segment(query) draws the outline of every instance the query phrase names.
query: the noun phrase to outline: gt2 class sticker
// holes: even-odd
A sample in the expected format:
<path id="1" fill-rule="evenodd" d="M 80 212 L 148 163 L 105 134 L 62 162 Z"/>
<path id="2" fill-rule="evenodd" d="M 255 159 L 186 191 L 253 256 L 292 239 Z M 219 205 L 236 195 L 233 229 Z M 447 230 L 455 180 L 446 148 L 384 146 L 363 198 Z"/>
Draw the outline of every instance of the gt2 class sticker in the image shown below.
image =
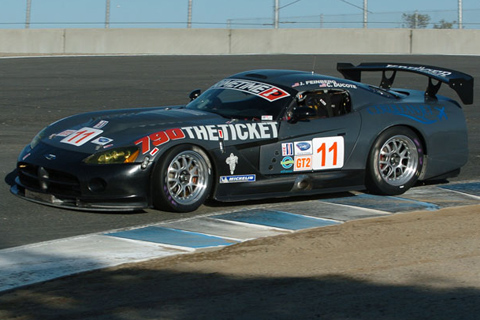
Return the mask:
<path id="1" fill-rule="evenodd" d="M 154 133 L 135 141 L 135 145 L 141 145 L 143 155 L 152 149 L 172 140 L 182 139 L 187 138 L 196 140 L 217 141 L 224 142 L 222 141 L 251 140 L 270 139 L 278 137 L 278 130 L 276 122 L 263 122 L 259 123 L 249 123 L 227 124 L 197 126 L 193 126 L 171 129 Z"/>
<path id="2" fill-rule="evenodd" d="M 312 155 L 305 155 L 303 156 L 295 156 L 294 163 L 294 171 L 303 171 L 312 170 Z"/>
<path id="3" fill-rule="evenodd" d="M 271 102 L 290 96 L 290 94 L 284 90 L 275 86 L 268 84 L 260 82 L 246 80 L 240 79 L 225 79 L 212 86 L 212 88 L 217 89 L 229 89 L 241 91 L 249 93 L 257 96 L 267 100 Z"/>
<path id="4" fill-rule="evenodd" d="M 103 130 L 86 127 L 82 128 L 69 135 L 60 141 L 61 143 L 72 144 L 70 145 L 80 146 L 86 143 L 99 135 L 103 132 Z"/>

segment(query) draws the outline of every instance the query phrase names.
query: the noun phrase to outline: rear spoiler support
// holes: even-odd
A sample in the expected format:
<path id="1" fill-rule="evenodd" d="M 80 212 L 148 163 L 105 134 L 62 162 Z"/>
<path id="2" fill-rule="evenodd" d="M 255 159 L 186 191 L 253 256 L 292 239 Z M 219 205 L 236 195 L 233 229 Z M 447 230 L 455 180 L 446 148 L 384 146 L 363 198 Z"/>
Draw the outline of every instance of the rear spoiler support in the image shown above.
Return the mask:
<path id="1" fill-rule="evenodd" d="M 350 63 L 337 63 L 337 69 L 346 79 L 358 82 L 361 82 L 361 73 L 365 71 L 382 71 L 382 79 L 379 87 L 389 90 L 394 82 L 397 71 L 411 72 L 429 77 L 429 79 L 425 94 L 426 98 L 436 99 L 436 95 L 440 88 L 442 83 L 445 83 L 457 93 L 464 104 L 473 104 L 473 85 L 474 79 L 469 75 L 458 71 L 431 66 L 412 64 L 376 63 L 362 63 L 356 67 Z M 391 71 L 392 75 L 388 77 L 386 71 Z M 435 85 L 433 80 L 439 81 Z"/>

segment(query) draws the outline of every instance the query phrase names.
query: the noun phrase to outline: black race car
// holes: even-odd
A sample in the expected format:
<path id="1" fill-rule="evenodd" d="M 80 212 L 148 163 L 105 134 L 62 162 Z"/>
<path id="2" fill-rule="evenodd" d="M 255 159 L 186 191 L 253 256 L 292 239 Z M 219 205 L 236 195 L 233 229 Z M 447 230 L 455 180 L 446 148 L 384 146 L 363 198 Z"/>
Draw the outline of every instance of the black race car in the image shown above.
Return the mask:
<path id="1" fill-rule="evenodd" d="M 13 193 L 33 201 L 56 206 L 88 210 L 136 210 L 148 207 L 181 212 L 194 211 L 209 197 L 223 202 L 366 189 L 375 194 L 397 195 L 406 191 L 418 181 L 454 177 L 467 160 L 468 152 L 466 123 L 461 105 L 452 99 L 437 95 L 442 82 L 456 91 L 464 104 L 473 103 L 473 77 L 463 73 L 438 67 L 407 64 L 377 63 L 352 64 L 340 63 L 337 67 L 345 79 L 299 71 L 281 70 L 257 70 L 240 73 L 220 81 L 203 93 L 197 90 L 190 94 L 191 102 L 185 106 L 160 107 L 93 112 L 68 117 L 43 129 L 21 153 L 18 159 L 16 184 L 12 188 Z M 390 88 L 398 71 L 412 72 L 426 76 L 429 82 L 425 91 Z M 377 87 L 359 82 L 363 71 L 382 71 L 381 85 Z"/>

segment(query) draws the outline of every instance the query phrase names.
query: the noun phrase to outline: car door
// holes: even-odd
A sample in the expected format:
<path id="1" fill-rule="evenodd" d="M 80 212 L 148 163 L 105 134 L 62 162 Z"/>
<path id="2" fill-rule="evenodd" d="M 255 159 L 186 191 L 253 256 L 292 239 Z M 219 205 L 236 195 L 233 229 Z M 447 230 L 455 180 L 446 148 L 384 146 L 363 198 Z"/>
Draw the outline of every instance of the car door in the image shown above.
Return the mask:
<path id="1" fill-rule="evenodd" d="M 340 170 L 349 168 L 349 161 L 359 135 L 361 124 L 361 118 L 359 112 L 351 112 L 350 106 L 346 111 L 333 113 L 329 110 L 328 115 L 320 117 L 308 115 L 296 121 L 288 117 L 284 120 L 280 121 L 279 126 L 278 140 L 274 143 L 261 146 L 260 155 L 260 172 L 265 175 L 277 175 L 300 174 L 319 172 L 330 170 Z M 328 107 L 335 107 L 329 98 L 325 104 Z M 294 108 L 302 108 L 300 102 Z M 345 90 L 344 95 L 349 94 Z"/>

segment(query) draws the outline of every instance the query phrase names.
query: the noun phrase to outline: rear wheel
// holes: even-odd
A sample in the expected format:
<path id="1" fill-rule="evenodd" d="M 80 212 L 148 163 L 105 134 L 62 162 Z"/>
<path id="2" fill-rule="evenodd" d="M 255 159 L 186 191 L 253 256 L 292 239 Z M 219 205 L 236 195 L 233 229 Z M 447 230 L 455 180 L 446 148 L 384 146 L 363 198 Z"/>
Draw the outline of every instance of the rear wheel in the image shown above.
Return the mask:
<path id="1" fill-rule="evenodd" d="M 416 183 L 422 170 L 423 160 L 423 147 L 419 138 L 411 129 L 403 127 L 394 127 L 383 132 L 376 140 L 370 152 L 367 169 L 366 185 L 368 190 L 373 193 L 389 195 L 397 195 L 405 192 Z"/>
<path id="2" fill-rule="evenodd" d="M 206 199 L 210 193 L 212 182 L 211 169 L 211 165 L 207 156 L 200 148 L 187 145 L 183 145 L 175 147 L 167 153 L 157 165 L 154 171 L 153 184 L 153 203 L 156 208 L 160 210 L 183 212 L 188 212 L 196 210 Z"/>

